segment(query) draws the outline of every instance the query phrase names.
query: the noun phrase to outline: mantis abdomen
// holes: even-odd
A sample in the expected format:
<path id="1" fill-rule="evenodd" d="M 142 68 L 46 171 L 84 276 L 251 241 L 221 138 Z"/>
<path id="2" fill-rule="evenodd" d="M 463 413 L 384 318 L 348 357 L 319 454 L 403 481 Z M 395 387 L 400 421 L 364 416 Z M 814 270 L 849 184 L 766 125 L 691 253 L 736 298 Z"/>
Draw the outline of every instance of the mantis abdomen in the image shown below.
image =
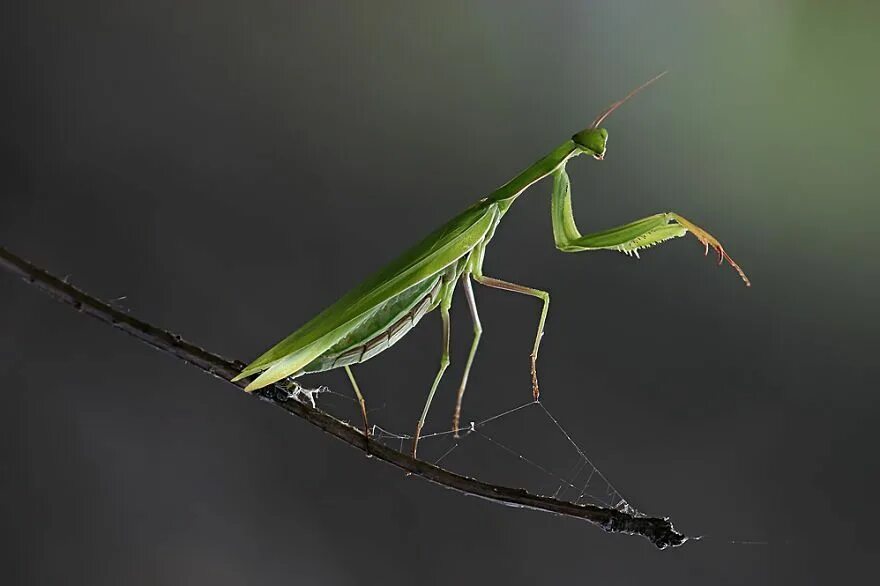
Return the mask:
<path id="1" fill-rule="evenodd" d="M 406 335 L 419 322 L 421 318 L 435 308 L 438 302 L 443 281 L 442 275 L 438 274 L 417 284 L 381 305 L 378 309 L 349 334 L 294 376 L 302 374 L 319 372 L 363 362 L 385 351 Z"/>

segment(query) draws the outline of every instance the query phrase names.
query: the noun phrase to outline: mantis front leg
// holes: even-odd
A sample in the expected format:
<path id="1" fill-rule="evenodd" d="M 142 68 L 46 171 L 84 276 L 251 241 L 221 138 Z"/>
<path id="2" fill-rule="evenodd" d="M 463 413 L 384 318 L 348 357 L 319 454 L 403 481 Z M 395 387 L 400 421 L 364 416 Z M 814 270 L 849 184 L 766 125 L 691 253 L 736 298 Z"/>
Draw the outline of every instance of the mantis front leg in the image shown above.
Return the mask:
<path id="1" fill-rule="evenodd" d="M 565 252 L 576 252 L 590 250 L 614 250 L 638 257 L 638 250 L 656 245 L 670 239 L 683 236 L 690 231 L 704 246 L 707 255 L 710 246 L 718 253 L 719 264 L 725 260 L 736 270 L 746 285 L 750 287 L 750 282 L 742 270 L 726 252 L 720 242 L 709 233 L 678 214 L 670 212 L 657 214 L 620 226 L 606 230 L 585 235 L 581 235 L 573 218 L 570 182 L 563 163 L 554 173 L 551 212 L 554 237 L 557 248 Z"/>

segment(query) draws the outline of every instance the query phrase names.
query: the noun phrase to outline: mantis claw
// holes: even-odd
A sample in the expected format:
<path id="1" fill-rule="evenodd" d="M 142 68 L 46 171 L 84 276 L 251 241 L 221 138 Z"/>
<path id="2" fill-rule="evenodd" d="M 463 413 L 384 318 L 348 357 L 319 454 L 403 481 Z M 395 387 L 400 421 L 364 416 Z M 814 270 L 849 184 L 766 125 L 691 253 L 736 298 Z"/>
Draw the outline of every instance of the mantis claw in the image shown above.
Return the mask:
<path id="1" fill-rule="evenodd" d="M 718 255 L 718 265 L 720 266 L 726 260 L 737 272 L 747 287 L 751 286 L 750 281 L 744 272 L 740 267 L 727 253 L 720 242 L 709 233 L 680 215 L 672 213 L 670 217 L 698 239 L 704 245 L 705 249 L 704 255 L 708 255 L 710 246 Z"/>

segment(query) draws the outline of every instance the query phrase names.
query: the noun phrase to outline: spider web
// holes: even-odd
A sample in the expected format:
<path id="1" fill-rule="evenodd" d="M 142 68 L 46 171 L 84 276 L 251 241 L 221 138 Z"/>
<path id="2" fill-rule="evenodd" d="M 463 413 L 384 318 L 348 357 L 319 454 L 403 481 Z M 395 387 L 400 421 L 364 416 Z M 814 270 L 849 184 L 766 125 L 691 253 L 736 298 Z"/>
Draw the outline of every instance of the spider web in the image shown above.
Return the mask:
<path id="1" fill-rule="evenodd" d="M 520 403 L 497 413 L 484 416 L 464 424 L 457 430 L 424 431 L 420 437 L 418 458 L 457 473 L 525 488 L 535 493 L 579 504 L 592 504 L 638 516 L 642 515 L 605 476 L 542 399 Z M 309 390 L 294 380 L 285 384 L 291 397 L 319 408 L 358 428 L 362 426 L 358 403 L 352 396 L 334 391 L 325 386 Z M 413 435 L 371 422 L 384 406 L 368 409 L 371 434 L 374 440 L 405 453 L 411 452 Z"/>

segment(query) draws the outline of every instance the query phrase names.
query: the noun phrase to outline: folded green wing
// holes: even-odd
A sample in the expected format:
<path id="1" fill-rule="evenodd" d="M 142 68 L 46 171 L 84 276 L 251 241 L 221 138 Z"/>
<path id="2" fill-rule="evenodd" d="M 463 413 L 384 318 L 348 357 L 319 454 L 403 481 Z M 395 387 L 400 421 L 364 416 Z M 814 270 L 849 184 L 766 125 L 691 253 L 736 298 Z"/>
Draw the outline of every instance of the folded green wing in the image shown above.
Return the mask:
<path id="1" fill-rule="evenodd" d="M 466 254 L 484 238 L 496 216 L 496 205 L 482 202 L 465 211 L 406 252 L 400 257 L 362 283 L 247 366 L 234 380 L 240 379 L 262 371 L 267 371 L 248 385 L 247 390 L 255 390 L 295 373 L 329 348 L 356 326 L 381 304 L 423 280 L 437 273 Z"/>

